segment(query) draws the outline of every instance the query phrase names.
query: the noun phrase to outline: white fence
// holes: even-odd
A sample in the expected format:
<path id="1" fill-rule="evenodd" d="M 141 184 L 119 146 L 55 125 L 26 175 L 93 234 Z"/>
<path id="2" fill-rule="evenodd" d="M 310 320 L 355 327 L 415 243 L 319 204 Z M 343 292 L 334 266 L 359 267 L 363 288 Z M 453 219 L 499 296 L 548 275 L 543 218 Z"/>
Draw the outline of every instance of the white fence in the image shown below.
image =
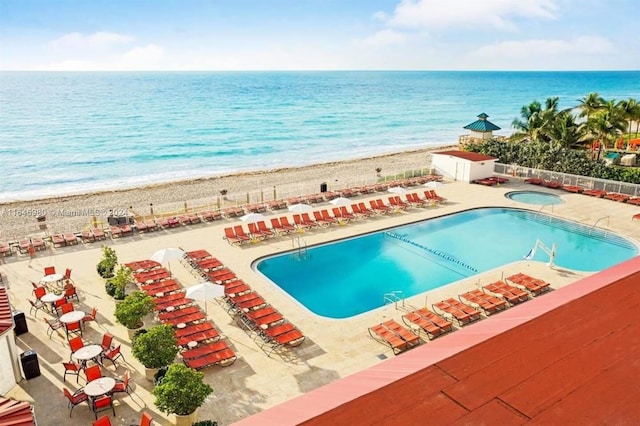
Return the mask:
<path id="1" fill-rule="evenodd" d="M 588 189 L 595 189 L 624 194 L 631 196 L 640 196 L 640 185 L 616 181 L 595 178 L 531 168 L 514 165 L 495 163 L 494 172 L 501 175 L 523 178 L 523 179 L 536 178 L 558 182 L 563 185 L 573 185 Z"/>

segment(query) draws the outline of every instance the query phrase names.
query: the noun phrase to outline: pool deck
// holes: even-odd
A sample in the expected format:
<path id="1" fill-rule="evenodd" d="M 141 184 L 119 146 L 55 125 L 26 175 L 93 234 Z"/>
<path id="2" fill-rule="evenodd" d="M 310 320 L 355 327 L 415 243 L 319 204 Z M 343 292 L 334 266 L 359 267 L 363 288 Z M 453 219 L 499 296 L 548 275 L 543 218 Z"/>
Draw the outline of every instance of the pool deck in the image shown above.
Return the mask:
<path id="1" fill-rule="evenodd" d="M 307 336 L 306 341 L 300 346 L 267 356 L 216 302 L 208 302 L 208 314 L 239 356 L 235 364 L 224 368 L 215 366 L 202 371 L 215 392 L 198 411 L 199 420 L 211 419 L 226 425 L 381 362 L 394 356 L 391 350 L 369 337 L 368 328 L 390 318 L 400 321 L 406 309 L 419 308 L 489 283 L 516 272 L 523 272 L 550 282 L 554 290 L 563 287 L 589 274 L 548 267 L 541 262 L 523 261 L 493 270 L 408 299 L 404 303 L 392 304 L 349 319 L 337 320 L 322 318 L 312 314 L 283 292 L 251 269 L 252 260 L 293 248 L 293 237 L 282 237 L 234 248 L 222 240 L 223 228 L 240 221 L 223 220 L 216 222 L 107 241 L 116 251 L 121 263 L 148 258 L 155 251 L 169 247 L 180 247 L 186 250 L 207 249 L 259 293 Z M 18 351 L 33 349 L 38 352 L 42 376 L 23 381 L 5 396 L 34 402 L 39 425 L 90 424 L 94 417 L 85 404 L 76 407 L 70 420 L 61 388 L 66 386 L 73 390 L 77 388 L 74 381 L 63 383 L 61 362 L 68 359 L 69 353 L 64 336 L 57 333 L 50 340 L 40 312 L 36 320 L 29 312 L 28 298 L 32 298 L 30 281 L 39 281 L 45 266 L 54 265 L 59 270 L 69 267 L 80 293 L 80 305 L 85 311 L 98 306 L 98 323 L 87 327 L 84 340 L 97 341 L 105 331 L 111 332 L 122 346 L 126 362 L 115 369 L 109 364 L 107 374 L 122 376 L 127 368 L 132 371 L 134 396 L 116 397 L 117 424 L 136 423 L 141 410 L 149 411 L 158 424 L 170 424 L 172 417 L 160 413 L 153 404 L 152 385 L 145 380 L 142 366 L 131 356 L 130 343 L 125 329 L 114 322 L 114 302 L 105 294 L 103 282 L 96 274 L 95 267 L 101 255 L 99 243 L 46 251 L 46 255 L 39 254 L 29 265 L 25 256 L 6 258 L 0 270 L 10 283 L 9 292 L 13 305 L 27 314 L 29 333 L 17 337 Z M 296 235 L 301 237 L 308 246 L 478 207 L 496 206 L 526 208 L 537 212 L 541 207 L 525 205 L 505 198 L 503 193 L 516 190 L 537 190 L 561 195 L 566 203 L 542 208 L 542 212 L 591 226 L 598 222 L 598 226 L 629 237 L 637 243 L 640 239 L 640 222 L 630 218 L 639 211 L 637 206 L 513 182 L 495 187 L 449 182 L 436 192 L 450 200 L 442 206 L 423 209 L 414 208 L 406 211 Z M 187 287 L 198 282 L 180 262 L 171 262 L 171 272 Z M 377 193 L 364 197 L 356 197 L 357 201 L 387 197 L 388 193 Z M 151 318 L 147 318 L 147 325 L 155 324 Z M 280 210 L 275 216 L 289 214 Z"/>

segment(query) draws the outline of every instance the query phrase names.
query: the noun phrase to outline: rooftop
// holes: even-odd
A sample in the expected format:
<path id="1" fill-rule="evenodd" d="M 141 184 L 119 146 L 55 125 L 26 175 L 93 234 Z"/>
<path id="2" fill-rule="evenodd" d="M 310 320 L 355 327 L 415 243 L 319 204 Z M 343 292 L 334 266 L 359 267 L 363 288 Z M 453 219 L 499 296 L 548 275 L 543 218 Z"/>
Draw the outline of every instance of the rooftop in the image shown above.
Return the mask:
<path id="1" fill-rule="evenodd" d="M 464 129 L 480 132 L 487 132 L 494 131 L 502 129 L 501 128 L 487 120 L 489 116 L 485 113 L 481 113 L 476 121 L 465 126 L 464 125 Z"/>
<path id="2" fill-rule="evenodd" d="M 313 315 L 279 288 L 256 273 L 250 265 L 257 258 L 292 249 L 292 237 L 283 237 L 233 248 L 222 239 L 224 226 L 241 223 L 236 219 L 224 219 L 219 221 L 106 240 L 105 244 L 115 248 L 121 263 L 148 258 L 157 250 L 169 247 L 181 247 L 187 250 L 206 249 L 257 291 L 308 337 L 302 345 L 268 357 L 220 304 L 209 302 L 207 313 L 240 358 L 232 365 L 224 368 L 216 366 L 204 370 L 206 381 L 215 391 L 198 412 L 200 420 L 211 419 L 223 425 L 235 422 L 287 401 L 375 366 L 385 370 L 387 363 L 380 360 L 389 357 L 394 362 L 440 351 L 449 342 L 454 351 L 462 339 L 468 340 L 465 327 L 394 358 L 392 351 L 369 337 L 367 328 L 386 319 L 400 320 L 404 312 L 389 305 L 347 320 L 333 320 Z M 104 374 L 121 378 L 127 369 L 132 373 L 133 395 L 116 398 L 117 424 L 135 424 L 141 410 L 149 411 L 158 425 L 169 424 L 173 420 L 155 407 L 151 383 L 145 380 L 143 368 L 132 355 L 126 329 L 116 323 L 113 314 L 115 303 L 104 291 L 104 281 L 97 276 L 95 267 L 101 255 L 101 243 L 87 243 L 76 246 L 51 249 L 37 255 L 29 265 L 26 254 L 9 257 L 0 267 L 9 284 L 8 291 L 17 309 L 29 312 L 28 299 L 33 297 L 30 282 L 41 280 L 44 266 L 55 266 L 59 270 L 69 267 L 80 294 L 79 308 L 87 312 L 98 306 L 97 322 L 85 328 L 84 340 L 96 342 L 106 330 L 115 335 L 126 360 L 115 367 L 108 363 Z M 41 377 L 23 381 L 5 396 L 18 400 L 34 402 L 36 413 L 47 413 L 46 417 L 38 415 L 38 423 L 63 425 L 90 424 L 94 417 L 86 405 L 76 406 L 71 419 L 61 389 L 66 386 L 72 391 L 83 385 L 71 380 L 63 383 L 61 361 L 69 359 L 69 348 L 63 333 L 54 333 L 52 339 L 47 336 L 42 313 L 27 316 L 29 332 L 16 337 L 19 351 L 34 350 L 39 354 Z M 351 222 L 347 225 L 298 234 L 308 246 L 478 207 L 501 206 L 523 208 L 522 204 L 504 197 L 505 192 L 532 187 L 514 180 L 495 188 L 450 181 L 436 191 L 452 201 L 437 207 L 418 209 Z M 558 290 L 591 274 L 550 268 L 536 261 L 520 261 L 408 299 L 406 304 L 423 307 L 427 296 L 432 301 L 456 296 L 464 291 L 497 280 L 504 274 L 523 272 L 549 281 L 556 291 L 525 303 L 519 309 L 521 313 L 550 298 L 565 294 Z M 631 216 L 637 212 L 636 206 L 543 188 L 536 189 L 560 194 L 567 202 L 554 207 L 553 215 L 591 225 L 601 216 L 610 216 L 606 229 L 640 240 L 640 222 L 631 222 Z M 518 314 L 518 310 L 511 308 L 505 312 L 487 318 L 468 328 L 467 334 L 484 327 L 499 333 L 504 318 Z M 170 265 L 172 273 L 186 288 L 199 282 L 186 267 L 177 262 Z M 611 353 L 625 354 L 636 347 L 633 336 L 625 347 L 610 346 Z M 434 363 L 416 358 L 414 367 L 424 369 Z M 356 197 L 359 201 L 381 197 L 382 193 Z M 594 361 L 580 361 L 589 369 Z M 153 325 L 153 318 L 146 318 L 147 325 Z M 287 215 L 287 211 L 277 211 L 275 215 Z M 389 378 L 391 374 L 382 373 L 380 378 Z M 436 364 L 438 371 L 445 366 Z M 617 383 L 603 382 L 615 387 Z"/>
<path id="3" fill-rule="evenodd" d="M 479 153 L 473 152 L 454 150 L 449 150 L 447 151 L 442 151 L 434 152 L 433 155 L 453 156 L 459 158 L 473 162 L 480 162 L 496 160 L 498 158 L 487 155 Z"/>

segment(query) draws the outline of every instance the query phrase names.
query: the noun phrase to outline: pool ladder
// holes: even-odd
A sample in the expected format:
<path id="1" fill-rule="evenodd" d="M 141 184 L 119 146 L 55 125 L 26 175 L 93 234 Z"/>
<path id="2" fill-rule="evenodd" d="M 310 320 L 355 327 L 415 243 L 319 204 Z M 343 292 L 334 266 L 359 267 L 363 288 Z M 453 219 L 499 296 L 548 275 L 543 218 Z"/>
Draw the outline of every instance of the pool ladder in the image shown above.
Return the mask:
<path id="1" fill-rule="evenodd" d="M 392 291 L 388 293 L 384 294 L 384 295 L 383 301 L 385 306 L 389 303 L 393 303 L 395 308 L 398 309 L 398 302 L 401 302 L 401 306 L 404 307 L 405 302 L 404 293 L 403 291 L 398 290 L 396 291 Z"/>
<path id="2" fill-rule="evenodd" d="M 292 239 L 292 244 L 295 250 L 296 249 L 295 253 L 297 260 L 307 259 L 306 258 L 307 250 L 307 246 L 306 242 L 301 236 L 297 235 Z"/>
<path id="3" fill-rule="evenodd" d="M 599 218 L 598 218 L 590 228 L 589 231 L 589 235 L 591 235 L 594 229 L 601 220 L 606 219 L 607 221 L 607 225 L 605 226 L 609 227 L 609 224 L 610 216 L 604 216 Z M 606 235 L 606 230 L 605 232 L 605 237 Z"/>

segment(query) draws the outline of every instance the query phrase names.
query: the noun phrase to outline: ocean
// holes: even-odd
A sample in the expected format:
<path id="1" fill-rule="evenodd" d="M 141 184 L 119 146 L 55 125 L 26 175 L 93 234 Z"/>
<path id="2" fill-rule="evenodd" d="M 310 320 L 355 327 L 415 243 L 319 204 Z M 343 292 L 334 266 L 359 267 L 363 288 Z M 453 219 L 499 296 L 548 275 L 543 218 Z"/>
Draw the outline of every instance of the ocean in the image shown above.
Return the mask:
<path id="1" fill-rule="evenodd" d="M 489 120 L 503 129 L 496 134 L 510 135 L 512 119 L 518 117 L 521 107 L 535 100 L 544 101 L 547 97 L 558 96 L 561 109 L 574 106 L 591 91 L 609 99 L 640 98 L 640 71 L 617 72 L 425 72 L 347 71 L 341 72 L 135 72 L 126 73 L 20 72 L 0 72 L 0 201 L 20 200 L 130 187 L 175 180 L 302 165 L 456 143 L 459 135 L 467 133 L 463 128 L 483 112 L 490 116 Z"/>

